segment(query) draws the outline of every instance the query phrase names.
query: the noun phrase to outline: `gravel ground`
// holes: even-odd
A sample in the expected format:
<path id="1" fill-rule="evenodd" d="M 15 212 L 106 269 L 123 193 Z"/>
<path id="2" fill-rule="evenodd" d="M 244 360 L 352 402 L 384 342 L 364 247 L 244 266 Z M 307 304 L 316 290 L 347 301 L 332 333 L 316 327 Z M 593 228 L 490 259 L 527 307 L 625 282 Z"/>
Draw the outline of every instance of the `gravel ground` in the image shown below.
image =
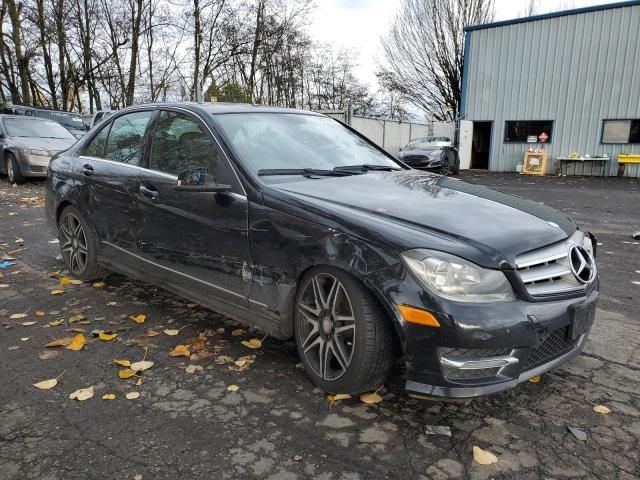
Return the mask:
<path id="1" fill-rule="evenodd" d="M 640 229 L 640 183 L 633 179 L 542 178 L 466 172 L 461 178 L 540 201 L 566 212 L 598 236 L 602 295 L 594 329 L 583 354 L 534 383 L 526 383 L 509 392 L 468 402 L 422 401 L 409 398 L 402 390 L 402 371 L 381 392 L 383 402 L 367 406 L 356 398 L 330 403 L 322 391 L 315 389 L 299 367 L 294 343 L 266 339 L 262 348 L 249 351 L 240 340 L 263 336 L 251 330 L 232 335 L 239 326 L 219 315 L 152 286 L 112 274 L 101 289 L 88 284 L 60 286 L 62 264 L 56 242 L 46 226 L 42 207 L 43 183 L 34 182 L 17 188 L 0 179 L 0 253 L 15 257 L 17 265 L 0 270 L 0 317 L 0 479 L 285 479 L 491 479 L 640 478 L 640 320 L 638 312 L 640 285 L 640 243 L 630 235 Z M 151 360 L 155 365 L 138 376 L 121 380 L 112 359 Z M 83 330 L 88 342 L 81 351 L 43 347 L 50 341 L 76 335 Z M 499 461 L 483 467 L 473 460 L 473 445 L 494 453 Z M 70 392 L 93 385 L 94 397 L 84 401 L 70 400 Z M 177 344 L 187 345 L 197 358 L 167 356 Z M 91 330 L 109 330 L 119 334 L 113 341 L 93 339 Z M 50 390 L 37 390 L 32 383 L 58 377 L 58 384 Z M 427 426 L 448 426 L 452 436 L 426 434 Z M 568 428 L 581 429 L 587 439 L 579 441 Z M 608 406 L 610 414 L 593 412 L 594 405 Z M 137 324 L 129 317 L 144 314 L 145 322 Z M 164 334 L 164 329 L 181 329 L 175 337 Z M 124 399 L 131 391 L 141 394 L 136 400 Z M 115 393 L 115 401 L 101 399 L 107 393 Z M 9 318 L 16 313 L 27 314 L 22 318 Z"/>

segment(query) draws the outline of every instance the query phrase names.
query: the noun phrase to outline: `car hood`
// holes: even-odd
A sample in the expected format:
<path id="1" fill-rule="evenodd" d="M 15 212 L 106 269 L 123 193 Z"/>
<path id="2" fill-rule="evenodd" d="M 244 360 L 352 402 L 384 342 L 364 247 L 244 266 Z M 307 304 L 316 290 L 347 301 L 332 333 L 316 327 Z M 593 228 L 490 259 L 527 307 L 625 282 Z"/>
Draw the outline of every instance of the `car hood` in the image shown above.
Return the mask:
<path id="1" fill-rule="evenodd" d="M 570 217 L 545 205 L 478 185 L 414 170 L 404 170 L 399 172 L 371 173 L 346 177 L 299 181 L 270 185 L 276 190 L 303 204 L 315 215 L 320 211 L 337 222 L 345 220 L 358 231 L 373 242 L 392 236 L 399 248 L 445 248 L 447 243 L 441 240 L 448 237 L 450 243 L 470 245 L 492 257 L 493 261 L 506 260 L 512 265 L 517 254 L 564 240 L 576 230 L 576 225 Z M 414 234 L 417 229 L 439 239 L 435 246 L 431 240 Z"/>
<path id="2" fill-rule="evenodd" d="M 67 149 L 75 143 L 75 139 L 42 138 L 36 137 L 12 137 L 13 143 L 17 148 L 48 150 L 57 153 Z"/>

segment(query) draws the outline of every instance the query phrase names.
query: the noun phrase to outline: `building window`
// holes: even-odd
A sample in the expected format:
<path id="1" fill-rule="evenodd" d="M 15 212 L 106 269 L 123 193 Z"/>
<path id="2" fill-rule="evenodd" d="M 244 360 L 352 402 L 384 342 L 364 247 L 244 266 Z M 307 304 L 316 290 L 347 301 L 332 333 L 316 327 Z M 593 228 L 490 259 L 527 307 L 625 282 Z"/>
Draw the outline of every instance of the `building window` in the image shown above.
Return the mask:
<path id="1" fill-rule="evenodd" d="M 640 119 L 632 119 L 628 120 L 604 120 L 603 124 L 602 143 L 609 144 L 617 144 L 640 143 Z"/>
<path id="2" fill-rule="evenodd" d="M 552 139 L 553 121 L 549 120 L 543 121 L 505 121 L 504 143 L 550 143 Z"/>

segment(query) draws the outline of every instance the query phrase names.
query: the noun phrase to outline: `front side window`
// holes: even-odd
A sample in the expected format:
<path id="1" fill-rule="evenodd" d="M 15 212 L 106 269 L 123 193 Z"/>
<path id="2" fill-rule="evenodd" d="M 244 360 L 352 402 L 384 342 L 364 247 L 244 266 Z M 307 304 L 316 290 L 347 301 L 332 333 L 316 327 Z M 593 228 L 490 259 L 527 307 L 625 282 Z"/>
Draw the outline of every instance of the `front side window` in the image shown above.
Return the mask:
<path id="1" fill-rule="evenodd" d="M 611 144 L 617 144 L 640 143 L 640 119 L 631 119 L 627 120 L 604 120 L 602 139 L 602 143 Z"/>
<path id="2" fill-rule="evenodd" d="M 398 164 L 381 152 L 368 142 L 332 119 L 323 116 L 282 113 L 240 113 L 236 114 L 217 114 L 212 117 L 220 127 L 237 155 L 247 167 L 257 173 L 261 170 L 276 169 L 326 169 L 363 164 L 399 168 Z"/>
<path id="3" fill-rule="evenodd" d="M 206 176 L 206 182 L 215 182 L 219 175 L 218 168 L 219 161 L 218 152 L 210 136 L 203 129 L 198 122 L 186 114 L 168 111 L 162 111 L 158 119 L 153 136 L 152 150 L 149 168 L 171 174 L 179 176 L 185 172 L 196 170 Z"/>
<path id="4" fill-rule="evenodd" d="M 89 143 L 84 146 L 81 153 L 83 155 L 96 157 L 100 158 L 104 158 L 104 154 L 107 138 L 109 131 L 109 125 L 106 125 L 97 133 Z"/>
<path id="5" fill-rule="evenodd" d="M 153 111 L 141 111 L 127 114 L 117 118 L 113 122 L 108 138 L 105 158 L 112 160 L 121 162 L 133 165 L 140 166 L 142 159 L 142 150 L 144 137 L 147 125 L 152 115 Z"/>
<path id="6" fill-rule="evenodd" d="M 553 122 L 549 119 L 544 121 L 505 121 L 504 143 L 550 143 L 552 139 Z"/>

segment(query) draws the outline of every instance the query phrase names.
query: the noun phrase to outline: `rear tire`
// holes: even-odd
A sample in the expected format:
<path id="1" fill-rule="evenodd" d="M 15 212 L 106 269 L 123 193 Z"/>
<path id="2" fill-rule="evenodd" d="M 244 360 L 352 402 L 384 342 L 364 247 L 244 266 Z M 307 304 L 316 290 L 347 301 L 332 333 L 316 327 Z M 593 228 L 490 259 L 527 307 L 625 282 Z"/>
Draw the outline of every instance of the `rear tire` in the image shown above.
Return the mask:
<path id="1" fill-rule="evenodd" d="M 7 173 L 8 179 L 11 184 L 16 184 L 20 185 L 26 183 L 26 178 L 22 174 L 18 163 L 14 155 L 10 153 L 6 153 L 5 158 L 5 169 Z"/>
<path id="2" fill-rule="evenodd" d="M 61 212 L 58 222 L 58 235 L 63 259 L 69 271 L 73 276 L 86 281 L 101 280 L 107 275 L 108 271 L 99 265 L 97 261 L 99 245 L 99 241 L 91 224 L 87 221 L 79 210 L 73 206 L 69 205 Z"/>
<path id="3" fill-rule="evenodd" d="M 332 267 L 313 267 L 303 277 L 295 299 L 294 326 L 297 348 L 307 374 L 316 385 L 328 392 L 356 394 L 376 389 L 385 382 L 394 362 L 394 332 L 391 323 L 386 317 L 374 296 L 363 284 L 346 272 Z"/>

